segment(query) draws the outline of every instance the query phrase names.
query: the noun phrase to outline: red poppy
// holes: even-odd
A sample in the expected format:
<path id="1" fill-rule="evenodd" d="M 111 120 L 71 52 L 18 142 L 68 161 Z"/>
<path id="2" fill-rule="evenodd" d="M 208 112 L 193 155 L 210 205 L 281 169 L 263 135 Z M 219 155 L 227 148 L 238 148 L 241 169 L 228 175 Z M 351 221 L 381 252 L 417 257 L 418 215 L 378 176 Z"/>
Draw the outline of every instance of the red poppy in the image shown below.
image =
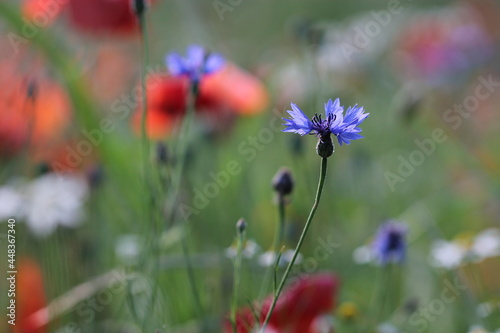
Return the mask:
<path id="1" fill-rule="evenodd" d="M 2 73 L 0 81 L 0 156 L 9 156 L 17 153 L 24 147 L 30 147 L 32 152 L 43 151 L 62 137 L 62 133 L 70 121 L 70 104 L 64 91 L 59 85 L 50 79 L 27 76 L 16 73 L 11 62 L 0 63 L 0 73 Z"/>
<path id="2" fill-rule="evenodd" d="M 59 3 L 57 1 L 35 0 L 25 0 L 23 4 L 23 12 L 25 17 L 31 21 L 40 25 L 46 26 L 52 23 L 64 9 L 67 13 L 72 24 L 79 30 L 91 33 L 109 33 L 125 35 L 137 33 L 139 28 L 137 19 L 132 7 L 132 0 L 69 0 Z"/>
<path id="3" fill-rule="evenodd" d="M 338 287 L 338 281 L 335 275 L 327 273 L 322 273 L 302 278 L 289 288 L 283 292 L 277 303 L 269 321 L 269 329 L 271 332 L 284 333 L 316 333 L 316 326 L 322 315 L 331 312 L 335 305 L 335 298 Z M 254 312 L 247 307 L 242 309 L 237 313 L 236 324 L 238 333 L 250 333 L 256 324 Z M 260 323 L 263 322 L 272 302 L 272 296 L 264 300 L 258 315 Z M 227 320 L 224 326 L 225 332 L 232 333 L 232 324 Z"/>
<path id="4" fill-rule="evenodd" d="M 16 288 L 16 324 L 12 328 L 14 333 L 43 333 L 47 332 L 46 328 L 41 323 L 47 322 L 47 318 L 42 318 L 46 313 L 38 317 L 39 312 L 36 316 L 31 316 L 36 312 L 46 307 L 47 303 L 45 293 L 42 272 L 37 262 L 29 258 L 20 258 L 17 265 Z"/>
<path id="5" fill-rule="evenodd" d="M 51 1 L 43 0 L 25 0 L 22 7 L 22 11 L 25 18 L 32 22 L 42 26 L 47 26 L 52 24 L 57 18 L 66 5 L 66 2 Z"/>
<path id="6" fill-rule="evenodd" d="M 258 79 L 234 65 L 228 64 L 225 68 L 204 78 L 200 86 L 200 93 L 197 99 L 196 108 L 200 115 L 205 116 L 206 123 L 209 127 L 222 126 L 233 118 L 235 114 L 243 114 L 248 115 L 262 112 L 268 104 L 268 97 L 267 92 L 262 84 Z M 189 82 L 187 78 L 181 77 L 173 77 L 163 74 L 150 76 L 147 80 L 147 103 L 148 111 L 146 123 L 148 136 L 153 139 L 159 139 L 172 133 L 176 125 L 186 112 L 186 102 L 188 94 Z M 142 113 L 140 104 L 137 111 L 132 120 L 135 131 L 140 134 Z M 210 123 L 211 119 L 217 120 Z"/>
<path id="7" fill-rule="evenodd" d="M 132 0 L 71 0 L 68 4 L 68 13 L 72 23 L 79 29 L 84 31 L 93 33 L 108 32 L 122 34 L 130 34 L 138 31 L 138 24 L 137 19 L 131 5 Z"/>

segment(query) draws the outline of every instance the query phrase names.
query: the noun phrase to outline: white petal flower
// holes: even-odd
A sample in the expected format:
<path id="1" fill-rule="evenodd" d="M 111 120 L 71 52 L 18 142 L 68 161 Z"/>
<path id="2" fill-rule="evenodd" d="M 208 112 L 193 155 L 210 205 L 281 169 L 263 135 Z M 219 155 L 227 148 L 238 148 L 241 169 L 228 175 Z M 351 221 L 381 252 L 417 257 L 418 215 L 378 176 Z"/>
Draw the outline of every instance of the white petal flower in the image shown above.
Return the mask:
<path id="1" fill-rule="evenodd" d="M 431 262 L 435 267 L 439 267 L 447 269 L 452 269 L 457 267 L 461 265 L 465 256 L 467 253 L 467 249 L 461 245 L 457 243 L 453 242 L 449 242 L 442 240 L 438 240 L 432 245 L 431 252 Z"/>
<path id="2" fill-rule="evenodd" d="M 475 325 L 469 328 L 468 333 L 489 333 L 488 331 L 481 326 L 477 325 Z"/>
<path id="3" fill-rule="evenodd" d="M 378 325 L 377 330 L 379 333 L 398 333 L 399 331 L 395 326 L 389 323 L 380 323 L 382 324 Z"/>
<path id="4" fill-rule="evenodd" d="M 275 265 L 277 257 L 277 253 L 273 251 L 268 251 L 264 253 L 258 258 L 258 263 L 262 266 L 266 267 Z M 283 266 L 287 264 L 291 261 L 293 256 L 294 250 L 285 250 L 282 254 L 280 259 L 279 266 Z M 299 253 L 294 264 L 300 264 L 302 261 L 302 255 Z"/>
<path id="5" fill-rule="evenodd" d="M 367 264 L 375 261 L 375 256 L 373 250 L 370 246 L 363 246 L 356 248 L 353 253 L 353 259 L 356 264 Z"/>
<path id="6" fill-rule="evenodd" d="M 4 186 L 0 188 L 0 220 L 6 220 L 10 218 L 14 218 L 18 216 L 19 211 L 22 205 L 22 200 L 23 200 L 22 196 L 16 188 L 11 186 Z"/>
<path id="7" fill-rule="evenodd" d="M 249 240 L 245 242 L 243 250 L 243 257 L 247 258 L 251 258 L 255 256 L 255 254 L 259 252 L 260 251 L 260 247 L 259 246 L 256 242 L 252 240 Z M 237 253 L 237 249 L 235 244 L 233 244 L 233 245 L 225 249 L 224 253 L 227 258 L 235 258 Z"/>
<path id="8" fill-rule="evenodd" d="M 131 234 L 123 235 L 119 236 L 116 242 L 115 247 L 115 254 L 122 262 L 127 263 L 136 263 L 141 247 L 140 241 L 137 235 Z"/>
<path id="9" fill-rule="evenodd" d="M 61 176 L 54 173 L 48 173 L 32 181 L 24 190 L 24 200 L 21 215 L 26 221 L 30 229 L 36 234 L 40 236 L 45 236 L 53 232 L 58 225 L 62 225 L 68 227 L 75 227 L 81 222 L 83 215 L 83 208 L 84 200 L 88 192 L 87 184 L 83 178 L 77 176 L 69 175 Z"/>
<path id="10" fill-rule="evenodd" d="M 487 229 L 478 234 L 474 239 L 471 250 L 473 255 L 477 256 L 479 260 L 500 255 L 500 230 L 492 228 L 491 229 Z"/>

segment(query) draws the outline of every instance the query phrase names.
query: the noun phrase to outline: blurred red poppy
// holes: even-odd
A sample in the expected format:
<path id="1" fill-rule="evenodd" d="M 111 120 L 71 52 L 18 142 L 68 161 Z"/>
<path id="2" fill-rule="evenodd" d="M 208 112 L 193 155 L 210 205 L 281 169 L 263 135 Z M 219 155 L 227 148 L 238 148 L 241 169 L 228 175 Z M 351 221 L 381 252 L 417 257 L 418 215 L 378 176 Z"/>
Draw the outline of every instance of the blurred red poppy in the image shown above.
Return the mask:
<path id="1" fill-rule="evenodd" d="M 15 66 L 10 62 L 0 63 L 0 71 L 1 75 L 0 82 L 0 156 L 10 156 L 19 152 L 23 147 L 30 148 L 32 152 L 44 150 L 53 143 L 61 138 L 63 132 L 70 120 L 70 104 L 64 90 L 55 82 L 46 78 L 41 78 L 24 75 L 15 72 Z"/>
<path id="2" fill-rule="evenodd" d="M 37 25 L 41 25 L 46 26 L 51 25 L 57 18 L 66 5 L 66 2 L 60 1 L 34 0 L 25 0 L 22 7 L 22 11 L 25 18 Z"/>
<path id="3" fill-rule="evenodd" d="M 132 0 L 72 0 L 68 2 L 68 13 L 72 23 L 76 27 L 84 31 L 96 33 L 102 32 L 106 32 L 122 34 L 130 34 L 138 31 L 138 22 L 131 6 Z"/>
<path id="4" fill-rule="evenodd" d="M 332 311 L 335 305 L 336 294 L 338 287 L 338 281 L 335 275 L 327 273 L 322 273 L 302 278 L 291 287 L 282 293 L 271 316 L 268 327 L 271 332 L 284 333 L 316 333 L 316 325 L 321 316 Z M 240 310 L 237 314 L 236 322 L 237 328 L 237 333 L 250 333 L 257 323 L 255 323 L 255 316 L 251 308 L 247 307 Z M 272 302 L 272 296 L 263 301 L 260 312 L 256 314 L 261 324 L 263 322 Z M 224 326 L 225 333 L 232 333 L 232 325 L 227 319 Z"/>
<path id="5" fill-rule="evenodd" d="M 139 28 L 136 16 L 132 8 L 132 0 L 71 0 L 56 2 L 58 1 L 34 0 L 25 0 L 23 4 L 23 12 L 25 17 L 29 20 L 40 25 L 46 26 L 51 24 L 59 15 L 65 9 L 72 24 L 79 30 L 91 33 L 110 33 L 124 35 L 133 34 L 137 33 Z"/>
<path id="6" fill-rule="evenodd" d="M 14 333 L 43 333 L 47 332 L 46 327 L 40 325 L 38 321 L 43 322 L 47 322 L 46 318 L 33 317 L 32 315 L 39 310 L 45 308 L 47 304 L 43 280 L 42 272 L 37 262 L 30 258 L 23 257 L 18 260 L 16 282 L 16 324 L 12 328 Z"/>
<path id="7" fill-rule="evenodd" d="M 266 89 L 258 79 L 234 65 L 229 63 L 225 68 L 203 79 L 200 86 L 200 92 L 196 104 L 196 109 L 199 114 L 205 116 L 206 124 L 213 127 L 226 123 L 236 114 L 249 115 L 262 112 L 268 104 L 268 97 Z M 176 125 L 185 113 L 189 86 L 188 78 L 172 77 L 165 74 L 149 76 L 147 83 L 147 103 L 148 111 L 146 123 L 148 136 L 152 139 L 159 139 L 172 133 Z M 142 112 L 140 104 L 132 120 L 135 131 L 140 134 Z M 218 120 L 208 124 L 211 118 L 215 118 Z"/>

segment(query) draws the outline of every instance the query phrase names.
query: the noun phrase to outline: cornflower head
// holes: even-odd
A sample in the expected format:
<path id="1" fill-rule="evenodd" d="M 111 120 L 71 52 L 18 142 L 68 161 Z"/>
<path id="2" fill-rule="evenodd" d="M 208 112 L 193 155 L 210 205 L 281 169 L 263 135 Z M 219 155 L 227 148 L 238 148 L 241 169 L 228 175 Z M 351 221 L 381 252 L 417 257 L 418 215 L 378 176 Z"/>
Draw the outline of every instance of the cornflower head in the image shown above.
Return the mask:
<path id="1" fill-rule="evenodd" d="M 325 113 L 325 118 L 323 119 L 321 114 L 315 114 L 310 120 L 297 105 L 291 103 L 292 110 L 287 111 L 290 115 L 292 119 L 282 118 L 285 120 L 283 132 L 290 132 L 302 135 L 311 134 L 318 136 L 318 144 L 316 149 L 319 156 L 326 158 L 332 155 L 334 150 L 334 146 L 331 137 L 332 134 L 336 136 L 340 145 L 346 144 L 350 144 L 351 140 L 356 140 L 364 137 L 359 134 L 362 130 L 358 127 L 370 114 L 364 113 L 364 109 L 355 105 L 348 108 L 344 117 L 344 107 L 340 105 L 338 97 L 335 101 L 330 100 L 324 105 Z"/>
<path id="2" fill-rule="evenodd" d="M 380 226 L 373 243 L 373 249 L 375 256 L 380 264 L 384 265 L 391 262 L 396 263 L 402 263 L 406 255 L 407 241 L 406 243 L 407 225 L 393 221 L 388 221 Z"/>
<path id="3" fill-rule="evenodd" d="M 172 52 L 168 54 L 165 60 L 170 73 L 174 76 L 187 76 L 190 80 L 193 91 L 197 93 L 200 81 L 204 75 L 210 74 L 215 72 L 222 68 L 225 62 L 224 58 L 219 54 L 209 52 L 199 45 L 192 45 L 187 48 L 185 57 L 182 57 L 178 52 Z"/>

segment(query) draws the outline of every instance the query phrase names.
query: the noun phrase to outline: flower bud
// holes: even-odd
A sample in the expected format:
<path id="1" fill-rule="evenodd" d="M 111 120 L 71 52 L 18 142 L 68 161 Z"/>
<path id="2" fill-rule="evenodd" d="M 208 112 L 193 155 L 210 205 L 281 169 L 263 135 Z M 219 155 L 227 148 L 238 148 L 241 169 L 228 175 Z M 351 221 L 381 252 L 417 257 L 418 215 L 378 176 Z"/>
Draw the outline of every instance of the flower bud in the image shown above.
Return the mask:
<path id="1" fill-rule="evenodd" d="M 158 164 L 167 164 L 170 156 L 168 148 L 163 142 L 158 142 L 156 146 L 156 160 Z"/>
<path id="2" fill-rule="evenodd" d="M 272 185 L 275 191 L 281 195 L 287 195 L 291 193 L 293 191 L 294 183 L 293 179 L 289 170 L 289 169 L 285 168 L 281 168 L 276 174 L 273 179 L 272 181 Z"/>
<path id="3" fill-rule="evenodd" d="M 131 4 L 133 10 L 137 17 L 141 17 L 144 13 L 146 8 L 145 0 L 131 0 L 132 3 Z"/>
<path id="4" fill-rule="evenodd" d="M 333 143 L 330 135 L 326 136 L 323 136 L 319 138 L 316 149 L 317 154 L 321 157 L 326 158 L 330 157 L 333 154 L 334 150 L 334 145 Z"/>
<path id="5" fill-rule="evenodd" d="M 236 227 L 238 234 L 243 234 L 245 231 L 247 227 L 247 223 L 245 219 L 243 218 L 241 218 L 237 221 L 236 226 Z"/>

